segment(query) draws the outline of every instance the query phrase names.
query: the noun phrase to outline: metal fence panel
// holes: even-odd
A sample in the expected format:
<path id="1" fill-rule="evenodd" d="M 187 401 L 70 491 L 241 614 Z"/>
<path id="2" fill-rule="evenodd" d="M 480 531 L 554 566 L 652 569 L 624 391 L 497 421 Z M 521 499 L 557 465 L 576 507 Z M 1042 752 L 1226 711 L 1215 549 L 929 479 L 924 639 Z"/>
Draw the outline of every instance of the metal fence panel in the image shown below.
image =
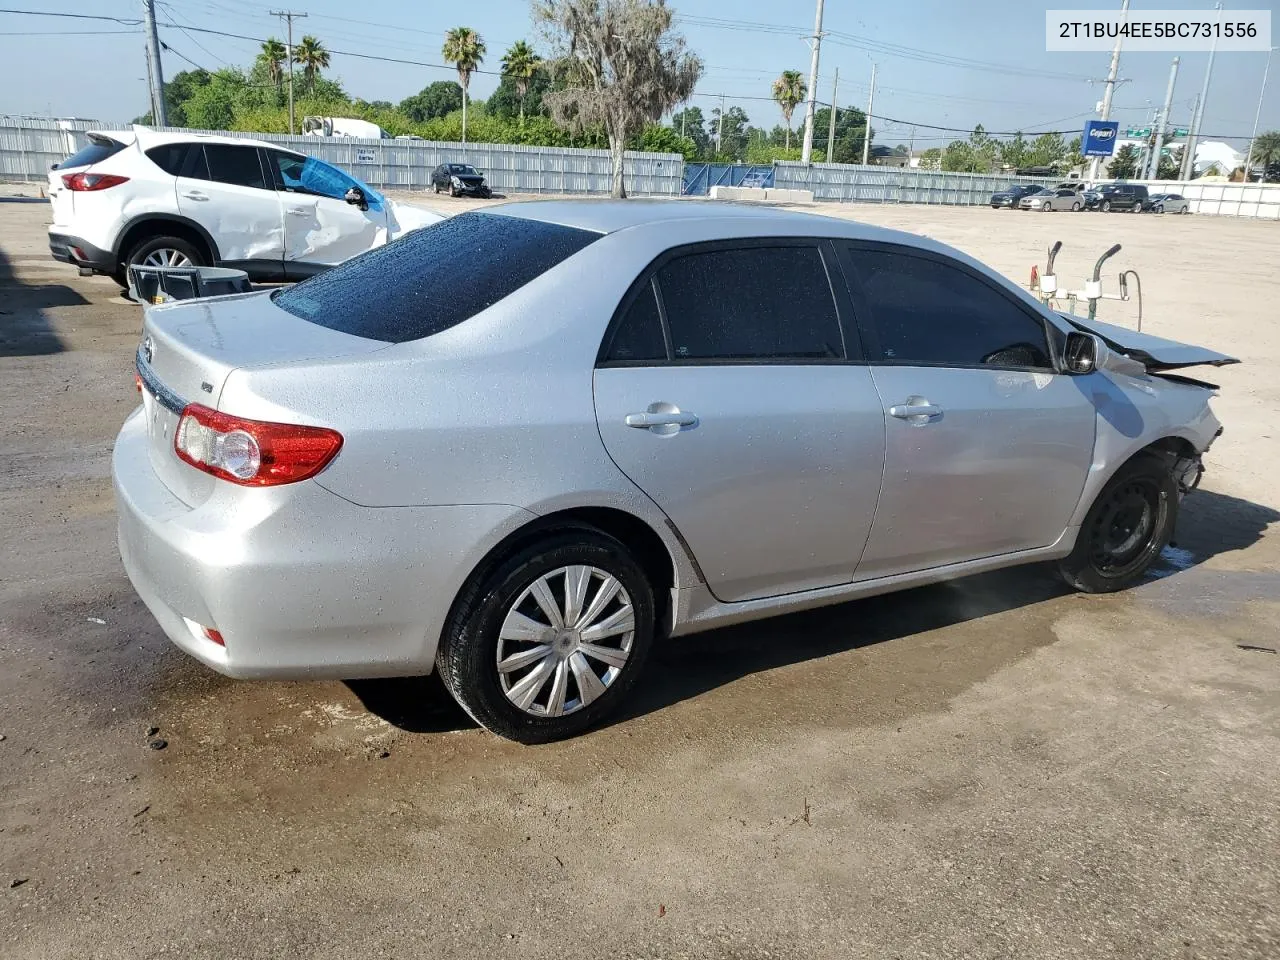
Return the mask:
<path id="1" fill-rule="evenodd" d="M 1058 178 L 1011 177 L 1006 175 L 975 174 L 925 170 L 916 168 L 833 164 L 822 163 L 806 165 L 793 161 L 782 161 L 775 165 L 774 183 L 779 188 L 812 190 L 816 201 L 933 204 L 946 205 L 986 205 L 992 193 L 1014 181 L 1049 184 L 1059 182 Z"/>
<path id="2" fill-rule="evenodd" d="M 609 151 L 502 144 L 466 144 L 411 140 L 374 140 L 159 128 L 167 132 L 201 133 L 261 140 L 313 156 L 339 166 L 378 189 L 427 190 L 431 169 L 443 162 L 468 162 L 481 170 L 495 193 L 608 195 L 611 188 L 611 161 Z M 130 124 L 106 124 L 95 121 L 0 117 L 0 180 L 44 180 L 50 167 L 86 144 L 85 130 L 127 130 Z M 684 161 L 680 155 L 628 151 L 626 155 L 625 180 L 628 193 L 637 196 L 680 196 Z"/>

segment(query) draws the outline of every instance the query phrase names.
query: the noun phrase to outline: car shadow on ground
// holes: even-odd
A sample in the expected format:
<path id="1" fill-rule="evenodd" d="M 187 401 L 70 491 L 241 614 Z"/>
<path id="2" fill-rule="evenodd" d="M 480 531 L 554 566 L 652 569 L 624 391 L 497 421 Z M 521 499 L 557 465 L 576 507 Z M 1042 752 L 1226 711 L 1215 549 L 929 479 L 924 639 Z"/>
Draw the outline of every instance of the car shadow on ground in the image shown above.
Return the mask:
<path id="1" fill-rule="evenodd" d="M 654 649 L 647 671 L 612 724 L 656 711 L 756 673 L 862 648 L 1049 601 L 1072 592 L 1050 564 L 1039 564 L 989 573 L 663 641 Z M 1246 549 L 1257 541 L 1270 524 L 1280 520 L 1280 512 L 1252 502 L 1202 489 L 1183 501 L 1174 547 L 1152 568 L 1152 577 L 1171 576 L 1223 553 Z M 446 732 L 477 726 L 452 699 L 437 676 L 347 682 L 366 709 L 396 727 L 412 733 Z"/>
<path id="2" fill-rule="evenodd" d="M 0 251 L 0 357 L 35 356 L 59 353 L 66 349 L 65 343 L 55 331 L 46 310 L 50 308 L 86 305 L 90 302 L 72 288 L 62 284 L 39 283 L 19 278 L 14 264 L 8 256 Z"/>

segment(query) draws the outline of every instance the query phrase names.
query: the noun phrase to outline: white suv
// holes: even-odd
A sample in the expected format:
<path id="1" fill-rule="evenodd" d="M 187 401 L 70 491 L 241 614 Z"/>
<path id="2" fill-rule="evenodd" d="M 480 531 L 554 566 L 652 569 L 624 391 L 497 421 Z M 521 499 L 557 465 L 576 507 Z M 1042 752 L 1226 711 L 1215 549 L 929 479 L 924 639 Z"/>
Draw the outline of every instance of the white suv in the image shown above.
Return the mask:
<path id="1" fill-rule="evenodd" d="M 174 265 L 221 265 L 245 269 L 254 280 L 286 281 L 303 279 L 412 230 L 443 219 L 429 211 L 391 201 L 336 167 L 265 142 L 239 138 L 160 132 L 137 126 L 128 132 L 88 132 L 89 144 L 50 172 L 49 187 L 53 218 L 48 237 L 53 258 L 88 271 L 107 274 L 124 284 L 129 264 Z"/>

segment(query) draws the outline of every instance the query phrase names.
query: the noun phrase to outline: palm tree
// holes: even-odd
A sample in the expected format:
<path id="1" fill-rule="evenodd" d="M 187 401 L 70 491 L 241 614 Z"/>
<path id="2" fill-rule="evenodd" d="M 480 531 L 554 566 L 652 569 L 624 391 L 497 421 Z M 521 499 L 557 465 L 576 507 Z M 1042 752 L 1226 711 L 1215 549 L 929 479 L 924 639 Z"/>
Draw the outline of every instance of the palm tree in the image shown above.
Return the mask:
<path id="1" fill-rule="evenodd" d="M 516 41 L 508 50 L 501 61 L 503 74 L 512 78 L 520 99 L 520 122 L 523 126 L 524 117 L 525 97 L 532 77 L 542 62 L 532 48 L 524 40 Z"/>
<path id="2" fill-rule="evenodd" d="M 466 132 L 469 80 L 472 73 L 483 61 L 486 48 L 479 34 L 471 27 L 458 27 L 448 31 L 442 50 L 444 60 L 455 65 L 463 92 L 462 123 L 462 142 L 466 144 Z"/>
<path id="3" fill-rule="evenodd" d="M 260 57 L 266 64 L 269 78 L 279 90 L 281 86 L 283 74 L 283 69 L 287 59 L 287 49 L 277 38 L 270 38 L 262 44 Z"/>
<path id="4" fill-rule="evenodd" d="M 330 55 L 318 39 L 311 35 L 305 35 L 300 42 L 294 49 L 294 62 L 303 66 L 303 70 L 305 81 L 309 90 L 313 88 L 315 80 L 321 68 L 328 68 L 330 64 Z"/>
<path id="5" fill-rule="evenodd" d="M 807 86 L 801 73 L 795 70 L 785 70 L 772 84 L 772 96 L 778 103 L 782 112 L 786 128 L 786 149 L 789 149 L 789 140 L 791 131 L 790 122 L 795 107 L 805 100 L 807 93 Z"/>
<path id="6" fill-rule="evenodd" d="M 1259 134 L 1252 142 L 1250 153 L 1252 159 L 1251 163 L 1255 163 L 1262 167 L 1264 182 L 1266 178 L 1266 173 L 1271 164 L 1280 161 L 1280 129 Z"/>

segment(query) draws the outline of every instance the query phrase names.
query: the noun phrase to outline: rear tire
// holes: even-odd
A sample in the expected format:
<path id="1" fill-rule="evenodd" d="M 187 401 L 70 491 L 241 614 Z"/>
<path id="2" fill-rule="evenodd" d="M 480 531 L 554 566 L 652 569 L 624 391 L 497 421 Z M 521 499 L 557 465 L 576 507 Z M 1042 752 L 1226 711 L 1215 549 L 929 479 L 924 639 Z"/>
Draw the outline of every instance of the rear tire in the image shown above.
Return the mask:
<path id="1" fill-rule="evenodd" d="M 469 585 L 456 603 L 441 640 L 435 663 L 449 692 L 478 723 L 499 736 L 531 745 L 578 735 L 614 711 L 637 680 L 655 637 L 655 606 L 652 588 L 642 569 L 620 541 L 586 526 L 553 533 L 512 553 L 487 574 Z M 588 571 L 575 604 L 568 597 L 573 571 Z M 579 633 L 604 624 L 616 632 L 585 639 Z M 630 620 L 630 629 L 616 630 Z"/>
<path id="2" fill-rule="evenodd" d="M 1085 593 L 1106 593 L 1126 589 L 1139 581 L 1170 540 L 1176 520 L 1179 496 L 1168 456 L 1143 453 L 1120 468 L 1099 494 L 1081 526 L 1074 550 L 1059 565 L 1061 574 L 1070 585 Z"/>
<path id="3" fill-rule="evenodd" d="M 126 256 L 119 271 L 119 276 L 113 274 L 113 278 L 127 288 L 128 280 L 128 266 L 147 263 L 162 266 L 207 266 L 207 256 L 188 241 L 182 238 L 170 236 L 156 236 L 141 240 Z"/>

